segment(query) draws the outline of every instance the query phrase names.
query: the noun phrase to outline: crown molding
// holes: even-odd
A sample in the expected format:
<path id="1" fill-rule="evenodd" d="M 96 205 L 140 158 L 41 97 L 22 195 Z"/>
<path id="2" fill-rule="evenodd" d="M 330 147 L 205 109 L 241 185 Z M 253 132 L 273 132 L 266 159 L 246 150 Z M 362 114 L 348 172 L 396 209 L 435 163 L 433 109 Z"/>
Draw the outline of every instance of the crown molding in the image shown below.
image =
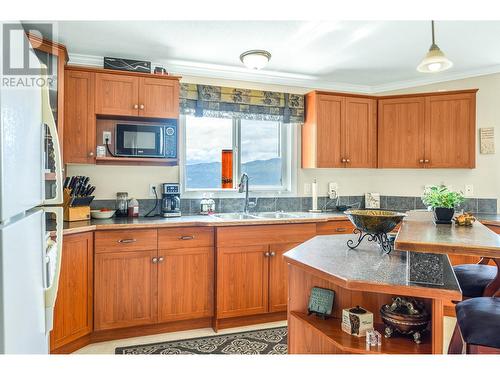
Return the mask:
<path id="1" fill-rule="evenodd" d="M 377 94 L 389 91 L 393 91 L 443 82 L 451 81 L 486 75 L 500 73 L 500 64 L 486 68 L 476 69 L 442 75 L 427 75 L 417 79 L 392 82 L 373 86 L 326 81 L 317 76 L 279 72 L 263 70 L 254 72 L 247 69 L 210 64 L 174 60 L 152 62 L 152 66 L 167 66 L 169 72 L 175 75 L 244 81 L 265 84 L 280 85 L 308 89 L 327 90 L 339 92 L 346 92 L 364 94 Z M 103 57 L 101 56 L 69 53 L 69 64 L 86 66 L 103 67 Z"/>

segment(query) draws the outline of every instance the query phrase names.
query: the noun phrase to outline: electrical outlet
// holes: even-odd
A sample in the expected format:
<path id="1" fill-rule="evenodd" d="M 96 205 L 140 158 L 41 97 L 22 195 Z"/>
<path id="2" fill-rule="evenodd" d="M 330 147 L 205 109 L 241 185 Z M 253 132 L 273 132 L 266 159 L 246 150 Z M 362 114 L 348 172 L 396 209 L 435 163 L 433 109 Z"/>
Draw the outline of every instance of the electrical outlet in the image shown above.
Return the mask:
<path id="1" fill-rule="evenodd" d="M 155 196 L 155 190 L 153 189 L 156 189 L 157 196 L 158 194 L 157 184 L 149 184 L 149 196 L 154 198 Z"/>
<path id="2" fill-rule="evenodd" d="M 109 144 L 113 143 L 111 141 L 111 132 L 109 131 L 103 131 L 103 142 L 104 146 L 106 144 L 106 140 L 108 141 L 107 143 Z"/>
<path id="3" fill-rule="evenodd" d="M 328 194 L 330 199 L 335 199 L 338 195 L 338 183 L 334 182 L 329 182 L 328 187 Z"/>
<path id="4" fill-rule="evenodd" d="M 465 185 L 465 189 L 464 196 L 467 197 L 473 197 L 474 194 L 473 185 Z"/>
<path id="5" fill-rule="evenodd" d="M 307 195 L 311 195 L 312 193 L 311 188 L 312 190 L 311 185 L 311 183 L 304 183 L 304 194 Z"/>

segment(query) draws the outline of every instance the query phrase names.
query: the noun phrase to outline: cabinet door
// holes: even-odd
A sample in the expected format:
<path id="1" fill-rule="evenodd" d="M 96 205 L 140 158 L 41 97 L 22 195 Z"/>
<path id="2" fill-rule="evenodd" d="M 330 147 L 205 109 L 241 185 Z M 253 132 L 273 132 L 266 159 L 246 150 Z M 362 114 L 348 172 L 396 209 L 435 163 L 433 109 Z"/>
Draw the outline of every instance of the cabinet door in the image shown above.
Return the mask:
<path id="1" fill-rule="evenodd" d="M 270 270 L 269 281 L 269 312 L 285 311 L 287 310 L 288 298 L 288 273 L 287 271 L 288 267 L 283 255 L 287 251 L 299 245 L 301 243 L 286 243 L 282 244 L 271 244 L 269 248 L 270 254 L 270 259 L 269 266 Z"/>
<path id="2" fill-rule="evenodd" d="M 345 97 L 345 121 L 342 130 L 343 150 L 342 155 L 346 160 L 345 167 L 362 168 L 375 168 L 377 165 L 377 133 L 376 102 L 374 99 L 350 97 Z"/>
<path id="3" fill-rule="evenodd" d="M 84 233 L 64 236 L 63 247 L 61 261 L 61 268 L 58 292 L 54 313 L 54 327 L 51 333 L 51 350 L 56 349 L 92 332 L 93 269 L 93 233 Z"/>
<path id="4" fill-rule="evenodd" d="M 65 124 L 64 147 L 64 163 L 95 163 L 96 141 L 96 129 L 94 105 L 95 73 L 89 72 L 66 70 L 65 77 L 65 101 L 64 120 Z"/>
<path id="5" fill-rule="evenodd" d="M 213 310 L 214 260 L 212 247 L 201 247 L 199 248 L 187 248 L 164 250 L 159 250 L 158 255 L 158 312 L 160 322 L 176 320 L 200 318 L 213 316 Z"/>
<path id="6" fill-rule="evenodd" d="M 248 245 L 250 246 L 226 247 L 218 247 L 217 252 L 217 319 L 265 313 L 268 311 L 268 268 L 269 264 L 268 245 Z"/>
<path id="7" fill-rule="evenodd" d="M 97 114 L 108 115 L 114 115 L 137 116 L 139 112 L 138 89 L 139 91 L 139 77 L 115 74 L 96 73 L 96 79 L 95 102 L 95 109 Z"/>
<path id="8" fill-rule="evenodd" d="M 157 254 L 156 250 L 143 251 L 104 253 L 96 254 L 95 267 L 95 308 L 94 312 L 95 330 L 100 330 L 156 323 L 157 313 L 157 264 L 153 263 L 153 259 Z"/>
<path id="9" fill-rule="evenodd" d="M 385 99 L 379 100 L 378 111 L 378 168 L 416 168 L 424 166 L 424 97 L 413 97 L 407 98 Z"/>
<path id="10" fill-rule="evenodd" d="M 177 80 L 171 80 L 155 78 L 141 78 L 139 82 L 139 115 L 144 117 L 167 118 L 178 118 L 179 114 L 179 84 Z"/>
<path id="11" fill-rule="evenodd" d="M 425 151 L 426 167 L 437 168 L 474 168 L 475 164 L 475 93 L 443 95 L 430 96 L 426 98 L 425 144 Z"/>
<path id="12" fill-rule="evenodd" d="M 317 100 L 317 129 L 316 134 L 317 150 L 317 168 L 326 168 L 343 167 L 346 165 L 342 162 L 341 147 L 342 143 L 341 138 L 341 129 L 344 119 L 344 114 L 345 98 L 340 96 L 326 95 L 318 95 Z"/>

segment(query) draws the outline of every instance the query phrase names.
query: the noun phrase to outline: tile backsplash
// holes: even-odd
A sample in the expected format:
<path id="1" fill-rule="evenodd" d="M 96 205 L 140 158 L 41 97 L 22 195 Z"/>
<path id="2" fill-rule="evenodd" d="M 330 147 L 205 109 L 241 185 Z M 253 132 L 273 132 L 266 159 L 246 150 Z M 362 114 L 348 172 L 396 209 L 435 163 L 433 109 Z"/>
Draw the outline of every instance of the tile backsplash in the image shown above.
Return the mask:
<path id="1" fill-rule="evenodd" d="M 294 197 L 272 198 L 265 197 L 257 199 L 256 206 L 251 211 L 269 212 L 278 211 L 306 211 L 312 209 L 312 197 Z M 419 197 L 381 196 L 380 199 L 381 208 L 402 211 L 425 208 Z M 467 198 L 462 208 L 466 211 L 477 213 L 497 213 L 497 199 L 473 198 Z M 213 200 L 215 200 L 217 212 L 236 212 L 243 211 L 244 207 L 244 198 L 218 198 Z M 181 199 L 181 210 L 184 215 L 191 214 L 198 214 L 200 207 L 200 199 Z M 364 196 L 341 196 L 338 202 L 339 205 L 349 204 L 350 205 L 358 203 L 360 208 L 364 208 Z M 147 213 L 155 206 L 155 199 L 139 199 L 139 205 L 140 209 L 139 213 L 142 217 Z M 318 197 L 318 209 L 335 209 L 335 203 L 326 197 Z M 97 209 L 105 207 L 112 208 L 116 205 L 114 200 L 96 200 L 92 202 L 92 208 Z M 160 201 L 159 203 L 156 212 L 160 212 Z M 257 198 L 251 198 L 252 202 Z"/>

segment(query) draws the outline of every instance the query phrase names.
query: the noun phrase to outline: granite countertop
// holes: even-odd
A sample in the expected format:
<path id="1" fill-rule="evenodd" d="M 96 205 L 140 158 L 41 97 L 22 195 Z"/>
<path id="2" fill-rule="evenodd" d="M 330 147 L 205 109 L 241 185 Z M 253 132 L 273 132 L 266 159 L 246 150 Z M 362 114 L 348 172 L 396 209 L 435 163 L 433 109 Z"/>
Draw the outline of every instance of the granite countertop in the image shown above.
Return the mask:
<path id="1" fill-rule="evenodd" d="M 499 226 L 500 226 L 500 214 L 477 213 L 476 213 L 474 214 L 473 214 L 480 222 L 486 225 Z"/>
<path id="2" fill-rule="evenodd" d="M 407 259 L 407 253 L 395 250 L 388 254 L 382 253 L 377 245 L 372 242 L 364 241 L 355 249 L 349 249 L 345 243 L 350 239 L 357 241 L 358 235 L 347 234 L 345 235 L 327 235 L 317 236 L 301 244 L 284 254 L 287 261 L 293 264 L 318 271 L 326 278 L 345 288 L 353 290 L 366 290 L 368 283 L 370 286 L 370 290 L 376 292 L 387 292 L 389 287 L 393 287 L 401 293 L 401 288 L 408 289 L 408 294 L 417 297 L 430 297 L 438 292 L 440 296 L 454 299 L 461 300 L 461 292 L 451 266 L 447 258 L 444 265 L 444 285 L 426 285 L 408 282 Z"/>
<path id="3" fill-rule="evenodd" d="M 231 219 L 222 219 L 207 215 L 195 215 L 170 218 L 156 217 L 148 218 L 144 217 L 134 218 L 122 218 L 114 217 L 110 219 L 94 219 L 86 221 L 70 222 L 64 222 L 63 234 L 73 234 L 96 230 L 131 229 L 157 228 L 170 227 L 195 226 L 234 226 L 249 225 L 302 223 L 321 222 L 340 220 L 348 220 L 343 213 L 337 212 L 313 213 L 305 212 L 289 212 L 299 217 L 274 219 L 263 218 L 243 220 Z"/>
<path id="4" fill-rule="evenodd" d="M 399 250 L 418 252 L 438 253 L 481 256 L 496 258 L 500 258 L 500 236 L 495 233 L 479 222 L 474 222 L 471 227 L 467 227 L 444 224 L 436 224 L 433 222 L 432 213 L 425 211 L 411 211 L 403 221 L 395 241 L 395 248 Z"/>

